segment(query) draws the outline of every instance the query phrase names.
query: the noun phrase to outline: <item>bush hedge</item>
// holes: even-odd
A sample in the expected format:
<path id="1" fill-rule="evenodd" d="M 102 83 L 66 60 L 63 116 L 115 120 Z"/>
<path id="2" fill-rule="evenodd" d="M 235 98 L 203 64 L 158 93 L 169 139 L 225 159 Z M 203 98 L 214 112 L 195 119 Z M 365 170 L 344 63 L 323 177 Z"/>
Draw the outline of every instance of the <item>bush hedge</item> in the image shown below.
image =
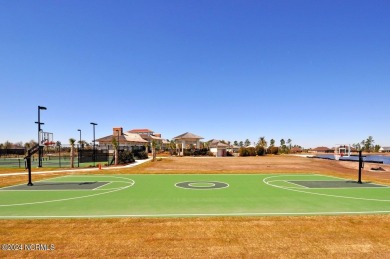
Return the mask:
<path id="1" fill-rule="evenodd" d="M 127 164 L 135 162 L 135 160 L 132 152 L 130 151 L 125 150 L 120 152 L 119 153 L 119 164 Z"/>

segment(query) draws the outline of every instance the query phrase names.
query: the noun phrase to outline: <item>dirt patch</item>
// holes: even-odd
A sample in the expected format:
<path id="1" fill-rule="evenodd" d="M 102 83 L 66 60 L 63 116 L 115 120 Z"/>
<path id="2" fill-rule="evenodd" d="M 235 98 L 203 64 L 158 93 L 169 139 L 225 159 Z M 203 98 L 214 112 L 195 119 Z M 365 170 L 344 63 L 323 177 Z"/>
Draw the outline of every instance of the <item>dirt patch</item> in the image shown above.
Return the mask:
<path id="1" fill-rule="evenodd" d="M 287 217 L 241 217 L 162 219 L 97 219 L 47 220 L 1 220 L 2 243 L 20 244 L 33 243 L 54 244 L 55 251 L 0 251 L 2 257 L 26 258 L 31 257 L 59 257 L 64 258 L 93 257 L 168 258 L 273 258 L 342 258 L 387 258 L 390 251 L 390 216 L 385 215 L 369 216 Z"/>

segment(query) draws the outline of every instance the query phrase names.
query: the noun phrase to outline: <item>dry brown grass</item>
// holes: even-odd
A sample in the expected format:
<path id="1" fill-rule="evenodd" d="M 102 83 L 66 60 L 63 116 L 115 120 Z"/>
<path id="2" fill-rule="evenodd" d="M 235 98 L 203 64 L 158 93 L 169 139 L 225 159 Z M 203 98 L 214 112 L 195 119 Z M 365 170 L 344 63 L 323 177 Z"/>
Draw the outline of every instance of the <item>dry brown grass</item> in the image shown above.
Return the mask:
<path id="1" fill-rule="evenodd" d="M 23 220 L 1 220 L 0 234 L 2 243 L 26 243 L 55 244 L 55 251 L 0 251 L 0 257 L 56 257 L 60 258 L 91 257 L 133 257 L 198 258 L 229 258 L 246 257 L 267 258 L 271 257 L 286 258 L 330 258 L 385 258 L 390 256 L 390 215 L 364 215 L 356 216 L 236 217 L 192 218 L 179 218 L 99 219 Z M 159 162 L 149 163 L 133 168 L 93 172 L 107 174 L 130 173 L 263 173 L 301 173 L 310 172 L 356 178 L 357 170 L 357 163 L 350 164 L 343 162 L 284 156 L 255 158 L 167 158 Z M 364 179 L 390 183 L 390 171 L 386 165 L 387 172 L 375 173 L 364 171 Z M 1 177 L 1 186 L 16 182 L 25 182 L 25 177 Z M 34 175 L 34 179 L 52 177 L 47 175 Z M 365 165 L 368 170 L 370 165 Z"/>

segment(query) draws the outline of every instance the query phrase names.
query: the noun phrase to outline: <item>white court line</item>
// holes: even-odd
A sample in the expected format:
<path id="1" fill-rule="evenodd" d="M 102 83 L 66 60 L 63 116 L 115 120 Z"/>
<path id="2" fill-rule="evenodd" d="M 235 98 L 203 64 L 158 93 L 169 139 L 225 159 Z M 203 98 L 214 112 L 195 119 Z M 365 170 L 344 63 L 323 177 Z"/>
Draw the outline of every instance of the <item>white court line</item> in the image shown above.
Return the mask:
<path id="1" fill-rule="evenodd" d="M 112 183 L 113 182 L 107 182 L 106 184 L 99 186 L 91 190 L 97 190 L 101 187 L 103 187 Z M 106 188 L 106 190 L 107 190 L 107 189 Z"/>
<path id="2" fill-rule="evenodd" d="M 182 213 L 176 213 L 154 214 L 114 214 L 92 215 L 70 215 L 48 216 L 42 216 L 38 215 L 34 216 L 29 216 L 25 215 L 21 216 L 0 216 L 0 218 L 8 219 L 13 218 L 104 218 L 127 217 L 132 217 L 136 218 L 145 217 L 198 217 L 229 216 L 273 216 L 304 215 L 342 215 L 369 214 L 386 214 L 390 213 L 390 211 L 383 211 L 352 211 L 318 212 L 259 212 L 237 213 L 188 213 L 190 214 Z M 281 187 L 271 185 L 264 181 L 269 178 L 275 177 L 290 176 L 297 176 L 297 173 L 292 175 L 279 175 L 265 178 L 263 182 L 267 185 L 279 188 Z M 303 193 L 314 194 L 303 191 L 298 191 Z M 68 176 L 62 176 L 65 177 L 72 177 L 76 175 L 70 175 Z M 291 190 L 292 189 L 282 188 L 283 189 Z M 347 198 L 342 196 L 341 196 L 341 198 Z M 303 174 L 299 176 L 304 176 Z M 97 175 L 103 177 L 103 176 Z"/>
<path id="3" fill-rule="evenodd" d="M 130 184 L 129 185 L 124 187 L 120 187 L 115 189 L 109 190 L 103 190 L 106 192 L 92 194 L 90 195 L 80 196 L 76 197 L 59 199 L 55 200 L 44 201 L 36 202 L 23 203 L 13 204 L 7 204 L 1 205 L 0 203 L 0 207 L 6 207 L 19 206 L 28 205 L 41 204 L 55 202 L 72 200 L 84 198 L 92 197 L 106 194 L 122 190 L 129 188 L 135 185 L 135 181 L 131 179 L 128 179 L 124 178 L 127 180 L 132 182 L 125 182 Z M 124 177 L 106 176 L 104 177 L 122 178 Z M 68 176 L 64 176 L 62 177 L 66 177 Z M 71 176 L 68 177 L 72 177 L 72 174 Z M 77 175 L 80 176 L 82 175 Z M 85 175 L 88 176 L 90 175 Z"/>
<path id="4" fill-rule="evenodd" d="M 265 184 L 273 187 L 291 191 L 299 192 L 307 194 L 322 196 L 329 197 L 340 198 L 347 199 L 360 200 L 371 201 L 386 202 L 390 202 L 390 200 L 373 199 L 369 198 L 363 198 L 346 196 L 327 194 L 317 193 L 309 192 L 301 190 L 294 188 L 289 188 L 271 184 L 272 181 L 266 181 L 267 179 L 276 177 L 289 176 L 295 176 L 293 175 L 279 175 L 277 176 L 273 176 L 267 177 L 263 179 L 263 183 L 265 183 Z M 328 189 L 330 188 L 326 188 L 324 189 Z M 373 187 L 368 187 L 371 188 Z M 382 186 L 381 189 L 383 188 Z"/>
<path id="5" fill-rule="evenodd" d="M 185 214 L 187 213 L 159 214 L 114 214 L 92 215 L 69 215 L 47 216 L 39 216 L 41 215 L 29 216 L 24 215 L 22 216 L 0 216 L 0 219 L 19 218 L 115 218 L 119 217 L 122 218 L 126 217 L 133 218 L 140 218 L 163 217 L 209 217 L 232 216 L 290 216 L 313 215 L 317 216 L 326 215 L 347 215 L 376 214 L 386 214 L 390 213 L 390 211 L 353 211 L 341 212 L 337 211 L 335 212 L 262 212 L 234 213 L 194 213 Z"/>

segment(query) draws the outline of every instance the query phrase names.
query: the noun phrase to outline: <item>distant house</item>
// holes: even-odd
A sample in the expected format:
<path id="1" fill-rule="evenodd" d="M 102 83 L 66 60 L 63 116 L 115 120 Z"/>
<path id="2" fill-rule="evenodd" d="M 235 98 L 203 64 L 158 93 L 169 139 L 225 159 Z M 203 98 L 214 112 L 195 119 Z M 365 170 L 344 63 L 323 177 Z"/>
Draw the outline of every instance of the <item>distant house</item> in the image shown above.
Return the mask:
<path id="1" fill-rule="evenodd" d="M 227 150 L 228 151 L 232 153 L 238 153 L 240 148 L 242 147 L 235 145 L 230 145 Z"/>
<path id="2" fill-rule="evenodd" d="M 186 148 L 188 148 L 192 145 L 194 145 L 198 150 L 200 147 L 200 139 L 203 139 L 203 137 L 199 136 L 189 132 L 187 132 L 173 138 L 176 144 L 176 148 L 179 149 L 179 145 L 181 145 L 181 155 L 185 154 L 184 153 L 184 149 Z M 180 150 L 179 153 L 180 155 Z"/>
<path id="3" fill-rule="evenodd" d="M 138 150 L 143 149 L 148 145 L 148 141 L 144 140 L 139 134 L 133 133 L 123 133 L 123 128 L 121 127 L 114 127 L 113 130 L 113 134 L 100 138 L 96 139 L 96 141 L 100 143 L 99 144 L 100 148 L 103 149 L 113 150 L 113 139 L 114 137 L 118 143 L 119 141 L 119 148 L 121 149 L 134 150 Z"/>
<path id="4" fill-rule="evenodd" d="M 229 147 L 229 145 L 222 142 L 222 141 L 214 139 L 211 140 L 207 142 L 209 147 L 210 151 L 211 152 L 217 157 L 222 157 L 227 156 L 227 150 Z"/>
<path id="5" fill-rule="evenodd" d="M 390 147 L 382 147 L 378 150 L 381 152 L 386 153 L 390 152 Z"/>
<path id="6" fill-rule="evenodd" d="M 322 147 L 318 147 L 311 150 L 308 152 L 319 153 L 334 153 L 334 147 L 333 149 L 329 149 L 331 148 L 320 146 Z"/>
<path id="7" fill-rule="evenodd" d="M 129 130 L 128 133 L 139 134 L 144 140 L 148 141 L 149 145 L 150 148 L 152 143 L 154 140 L 159 147 L 164 150 L 169 148 L 169 141 L 166 140 L 161 138 L 161 134 L 157 133 L 154 133 L 152 130 L 148 129 L 131 129 L 133 130 Z"/>
<path id="8" fill-rule="evenodd" d="M 291 153 L 302 153 L 302 149 L 298 147 L 292 147 L 290 150 Z"/>

